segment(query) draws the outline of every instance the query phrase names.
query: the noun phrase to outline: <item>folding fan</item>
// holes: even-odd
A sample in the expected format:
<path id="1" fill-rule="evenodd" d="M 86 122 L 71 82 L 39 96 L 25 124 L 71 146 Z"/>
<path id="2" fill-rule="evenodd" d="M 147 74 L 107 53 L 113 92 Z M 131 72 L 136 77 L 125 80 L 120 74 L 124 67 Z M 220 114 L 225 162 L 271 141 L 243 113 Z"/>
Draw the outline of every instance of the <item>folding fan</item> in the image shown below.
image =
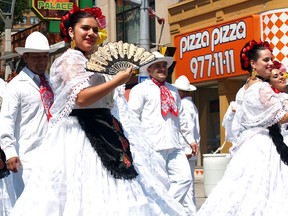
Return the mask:
<path id="1" fill-rule="evenodd" d="M 110 42 L 103 46 L 98 48 L 95 52 L 91 54 L 90 58 L 86 64 L 86 69 L 90 71 L 103 73 L 113 75 L 117 74 L 118 72 L 126 69 L 132 66 L 134 70 L 154 60 L 155 58 L 154 54 L 145 50 L 144 48 L 136 46 L 137 45 L 127 43 L 123 43 L 121 40 L 117 42 Z"/>

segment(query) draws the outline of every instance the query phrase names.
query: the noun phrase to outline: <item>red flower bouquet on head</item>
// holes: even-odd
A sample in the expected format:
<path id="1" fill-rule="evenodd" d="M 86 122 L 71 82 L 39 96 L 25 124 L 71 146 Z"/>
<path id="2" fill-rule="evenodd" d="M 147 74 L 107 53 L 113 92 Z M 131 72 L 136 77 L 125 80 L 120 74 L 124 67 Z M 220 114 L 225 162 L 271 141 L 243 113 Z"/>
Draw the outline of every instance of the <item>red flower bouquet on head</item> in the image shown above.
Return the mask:
<path id="1" fill-rule="evenodd" d="M 84 11 L 91 13 L 95 18 L 97 21 L 99 26 L 97 26 L 101 29 L 102 29 L 107 27 L 106 18 L 103 14 L 100 8 L 99 7 L 95 7 L 89 8 L 87 7 Z"/>

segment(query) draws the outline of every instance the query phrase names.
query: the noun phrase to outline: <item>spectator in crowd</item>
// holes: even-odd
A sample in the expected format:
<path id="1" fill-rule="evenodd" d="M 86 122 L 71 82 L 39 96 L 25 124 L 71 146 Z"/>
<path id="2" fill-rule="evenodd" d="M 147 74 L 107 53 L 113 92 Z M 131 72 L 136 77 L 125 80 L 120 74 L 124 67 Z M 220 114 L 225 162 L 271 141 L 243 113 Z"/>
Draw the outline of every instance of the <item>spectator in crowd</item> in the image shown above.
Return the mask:
<path id="1" fill-rule="evenodd" d="M 28 36 L 25 43 L 25 47 L 17 47 L 16 50 L 22 57 L 26 63 L 26 65 L 19 74 L 15 77 L 7 84 L 3 97 L 3 102 L 0 117 L 0 135 L 1 147 L 6 155 L 6 160 L 7 168 L 12 172 L 15 190 L 18 198 L 22 192 L 27 182 L 32 168 L 34 164 L 35 151 L 42 142 L 42 139 L 47 130 L 49 111 L 49 107 L 53 100 L 53 93 L 45 90 L 47 90 L 48 75 L 46 71 L 49 61 L 49 54 L 56 50 L 50 49 L 48 41 L 46 37 L 42 33 L 35 31 Z M 50 105 L 41 102 L 48 98 Z M 44 88 L 41 78 L 45 78 Z"/>
<path id="2" fill-rule="evenodd" d="M 184 109 L 185 115 L 187 119 L 188 123 L 193 130 L 194 138 L 197 144 L 199 150 L 200 140 L 200 132 L 199 117 L 198 110 L 196 106 L 193 102 L 191 93 L 197 89 L 194 85 L 191 85 L 188 79 L 185 75 L 180 75 L 175 81 L 174 85 L 178 90 L 181 100 L 182 105 Z M 195 165 L 198 155 L 193 155 L 191 147 L 189 143 L 181 133 L 180 135 L 180 142 L 184 151 L 189 162 L 192 178 L 192 183 L 190 188 L 184 200 L 183 204 L 186 208 L 190 210 L 188 213 L 191 215 L 195 214 L 197 209 L 196 204 L 194 183 L 195 179 L 194 177 Z"/>

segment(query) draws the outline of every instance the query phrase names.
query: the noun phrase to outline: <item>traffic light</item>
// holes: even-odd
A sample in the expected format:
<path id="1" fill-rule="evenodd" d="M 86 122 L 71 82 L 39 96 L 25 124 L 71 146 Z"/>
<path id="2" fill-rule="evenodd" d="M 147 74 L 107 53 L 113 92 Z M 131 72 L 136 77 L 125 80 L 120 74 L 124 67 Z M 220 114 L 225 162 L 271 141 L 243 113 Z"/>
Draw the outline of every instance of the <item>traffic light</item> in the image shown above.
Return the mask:
<path id="1" fill-rule="evenodd" d="M 176 47 L 173 47 L 161 46 L 159 51 L 162 55 L 166 56 L 170 56 L 173 57 L 176 51 Z"/>
<path id="2" fill-rule="evenodd" d="M 176 51 L 176 47 L 161 46 L 159 49 L 159 51 L 162 55 L 167 56 L 174 57 L 174 55 Z M 173 61 L 172 65 L 169 67 L 168 72 L 168 76 L 166 80 L 167 82 L 171 83 L 172 79 L 172 74 L 174 70 L 176 63 L 176 61 Z"/>

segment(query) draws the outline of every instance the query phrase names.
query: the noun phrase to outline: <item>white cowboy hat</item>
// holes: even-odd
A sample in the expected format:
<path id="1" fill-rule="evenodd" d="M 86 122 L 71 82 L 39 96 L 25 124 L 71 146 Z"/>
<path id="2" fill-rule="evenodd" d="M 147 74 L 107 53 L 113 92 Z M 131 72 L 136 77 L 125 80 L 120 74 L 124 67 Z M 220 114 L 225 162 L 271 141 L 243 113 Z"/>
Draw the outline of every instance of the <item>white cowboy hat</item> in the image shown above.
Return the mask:
<path id="1" fill-rule="evenodd" d="M 48 39 L 41 33 L 37 31 L 35 31 L 29 35 L 26 39 L 25 43 L 25 47 L 17 47 L 15 48 L 16 52 L 22 55 L 25 53 L 41 53 L 46 52 L 50 53 L 55 52 L 58 48 L 51 49 L 49 45 Z"/>
<path id="2" fill-rule="evenodd" d="M 197 88 L 193 85 L 191 85 L 188 79 L 185 75 L 182 75 L 178 77 L 173 85 L 178 89 L 180 90 L 187 91 L 195 91 Z"/>
<path id="3" fill-rule="evenodd" d="M 159 51 L 153 51 L 155 52 L 151 52 L 155 55 L 155 61 L 154 59 L 151 63 L 150 61 L 149 63 L 142 66 L 141 67 L 141 71 L 143 71 L 147 72 L 148 67 L 155 63 L 164 61 L 167 62 L 167 68 L 169 68 L 172 64 L 174 60 L 173 57 L 165 56 L 158 52 Z"/>

